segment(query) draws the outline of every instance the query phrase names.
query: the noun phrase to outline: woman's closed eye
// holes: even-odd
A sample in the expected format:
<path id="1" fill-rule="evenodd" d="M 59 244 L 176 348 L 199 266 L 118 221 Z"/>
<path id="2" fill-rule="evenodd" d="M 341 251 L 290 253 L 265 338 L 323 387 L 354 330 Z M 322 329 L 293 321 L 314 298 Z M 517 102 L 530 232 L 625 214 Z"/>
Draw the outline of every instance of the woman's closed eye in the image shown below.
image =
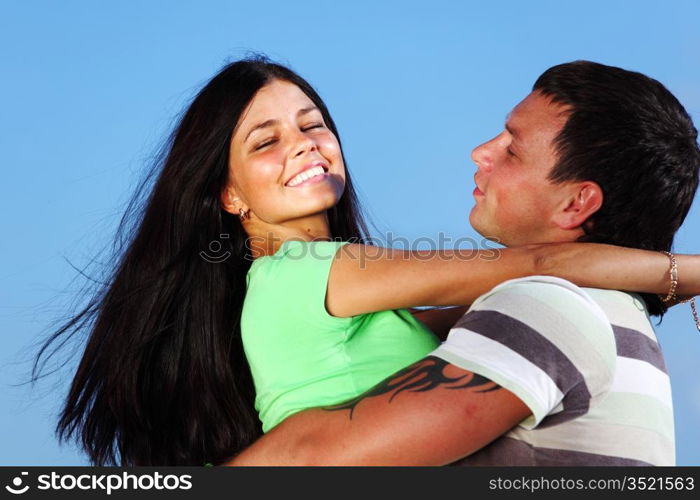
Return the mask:
<path id="1" fill-rule="evenodd" d="M 278 140 L 275 138 L 267 138 L 262 141 L 254 146 L 254 151 L 257 151 L 262 149 L 275 143 Z"/>
<path id="2" fill-rule="evenodd" d="M 311 124 L 306 125 L 300 129 L 303 131 L 307 131 L 313 129 L 325 127 L 323 123 L 313 123 Z"/>

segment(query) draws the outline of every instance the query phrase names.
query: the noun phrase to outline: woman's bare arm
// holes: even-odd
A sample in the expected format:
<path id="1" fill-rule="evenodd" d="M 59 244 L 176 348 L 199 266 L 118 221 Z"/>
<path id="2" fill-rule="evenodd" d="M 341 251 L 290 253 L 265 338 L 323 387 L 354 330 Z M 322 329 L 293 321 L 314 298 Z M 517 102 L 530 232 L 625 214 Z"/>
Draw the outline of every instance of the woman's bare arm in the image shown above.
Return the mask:
<path id="1" fill-rule="evenodd" d="M 481 251 L 447 250 L 423 251 L 406 251 L 353 244 L 345 245 L 338 251 L 330 272 L 325 307 L 333 316 L 344 317 L 381 310 L 405 308 L 420 305 L 466 305 L 504 280 L 534 275 L 549 275 L 564 278 L 580 286 L 666 294 L 670 286 L 668 257 L 659 252 L 625 248 L 610 245 L 587 243 L 558 243 L 505 249 Z M 677 256 L 679 283 L 677 293 L 683 295 L 700 295 L 700 255 Z"/>

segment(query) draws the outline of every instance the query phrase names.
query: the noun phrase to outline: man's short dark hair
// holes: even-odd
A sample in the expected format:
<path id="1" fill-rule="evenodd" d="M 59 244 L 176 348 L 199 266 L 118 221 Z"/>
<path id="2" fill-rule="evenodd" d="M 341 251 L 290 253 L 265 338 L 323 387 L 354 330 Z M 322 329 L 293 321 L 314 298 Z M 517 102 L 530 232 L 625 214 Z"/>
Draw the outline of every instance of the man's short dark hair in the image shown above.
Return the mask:
<path id="1" fill-rule="evenodd" d="M 567 107 L 568 119 L 555 141 L 559 158 L 549 177 L 554 182 L 590 180 L 596 182 L 604 193 L 603 207 L 584 224 L 585 234 L 580 241 L 598 242 L 652 250 L 671 250 L 674 235 L 686 217 L 697 189 L 700 166 L 700 151 L 697 141 L 697 131 L 684 107 L 661 83 L 640 73 L 587 61 L 576 61 L 551 67 L 539 77 L 532 89 Z M 650 314 L 663 314 L 664 308 L 656 295 L 644 295 Z"/>

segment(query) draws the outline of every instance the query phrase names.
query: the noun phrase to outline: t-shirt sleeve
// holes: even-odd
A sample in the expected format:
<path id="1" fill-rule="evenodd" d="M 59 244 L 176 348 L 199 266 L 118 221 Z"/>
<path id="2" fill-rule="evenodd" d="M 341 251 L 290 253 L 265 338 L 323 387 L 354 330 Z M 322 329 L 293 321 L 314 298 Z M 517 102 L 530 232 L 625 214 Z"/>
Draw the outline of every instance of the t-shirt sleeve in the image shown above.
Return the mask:
<path id="1" fill-rule="evenodd" d="M 602 309 L 581 289 L 567 281 L 553 277 L 537 276 L 505 282 L 477 299 L 469 310 L 453 327 L 446 341 L 431 354 L 455 365 L 486 377 L 512 392 L 528 406 L 533 414 L 520 424 L 529 429 L 536 427 L 547 417 L 572 418 L 587 412 L 591 399 L 607 390 L 612 382 L 616 357 L 615 340 L 611 325 Z"/>
<path id="2" fill-rule="evenodd" d="M 261 306 L 267 309 L 267 315 L 271 314 L 269 308 L 270 304 L 275 304 L 275 315 L 278 320 L 287 320 L 296 324 L 301 320 L 301 324 L 336 323 L 347 318 L 337 318 L 330 315 L 325 308 L 325 300 L 329 274 L 337 252 L 346 242 L 328 242 L 324 241 L 308 242 L 291 240 L 284 243 L 282 251 L 272 256 L 256 280 L 254 296 L 261 298 Z"/>

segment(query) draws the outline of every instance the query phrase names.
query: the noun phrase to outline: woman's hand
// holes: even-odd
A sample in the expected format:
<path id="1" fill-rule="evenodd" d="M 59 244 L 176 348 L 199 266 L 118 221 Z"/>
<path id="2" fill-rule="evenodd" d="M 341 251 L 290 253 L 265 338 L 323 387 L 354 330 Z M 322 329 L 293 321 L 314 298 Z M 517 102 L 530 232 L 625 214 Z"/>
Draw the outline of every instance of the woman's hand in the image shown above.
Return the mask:
<path id="1" fill-rule="evenodd" d="M 539 262 L 542 274 L 562 277 L 582 287 L 603 288 L 660 294 L 664 298 L 671 288 L 670 265 L 670 258 L 662 252 L 628 248 L 604 244 L 584 243 L 565 243 L 538 246 L 537 251 L 542 253 Z M 685 296 L 700 295 L 700 255 L 676 255 L 678 283 L 676 293 Z"/>

